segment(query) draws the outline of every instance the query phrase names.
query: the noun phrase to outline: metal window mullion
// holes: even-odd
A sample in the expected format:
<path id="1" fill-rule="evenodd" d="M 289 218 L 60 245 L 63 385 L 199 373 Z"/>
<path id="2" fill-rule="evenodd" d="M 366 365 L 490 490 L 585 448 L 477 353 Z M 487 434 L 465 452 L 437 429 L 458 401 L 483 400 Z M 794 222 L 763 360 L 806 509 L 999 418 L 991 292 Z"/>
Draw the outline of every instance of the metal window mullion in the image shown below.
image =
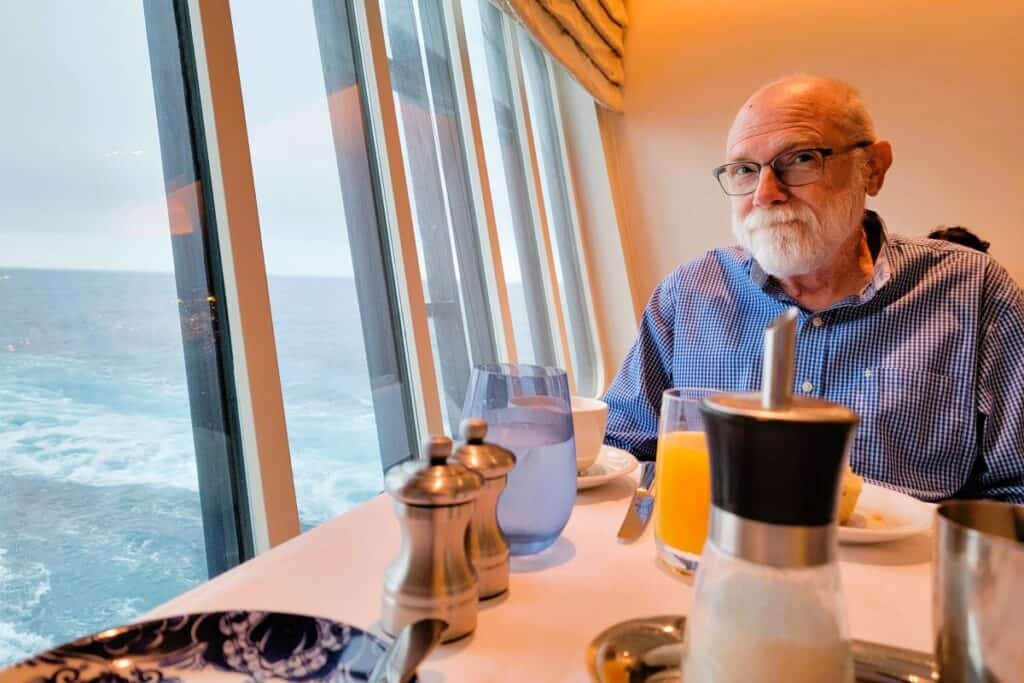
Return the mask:
<path id="1" fill-rule="evenodd" d="M 420 68 L 425 88 L 433 145 L 435 152 L 434 161 L 442 197 L 441 201 L 446 229 L 444 235 L 444 252 L 453 256 L 455 307 L 461 320 L 462 332 L 462 342 L 469 355 L 469 361 L 472 366 L 472 350 L 476 348 L 473 321 L 469 319 L 469 310 L 466 283 L 469 275 L 460 268 L 459 247 L 456 243 L 456 227 L 452 200 L 450 196 L 438 120 L 438 112 L 429 63 L 430 56 L 424 31 L 419 2 L 411 0 L 410 5 L 413 11 L 413 19 L 415 23 L 416 41 L 420 57 Z M 403 140 L 402 150 L 406 150 L 406 166 L 408 170 L 408 157 L 412 152 L 413 147 Z M 425 234 L 421 231 L 424 255 L 433 248 L 425 239 Z M 438 356 L 438 361 L 442 366 L 442 378 L 446 374 L 443 362 Z M 399 126 L 400 133 L 404 134 L 403 127 Z M 435 317 L 435 330 L 439 323 Z M 415 191 L 412 191 L 413 197 L 415 205 Z M 414 217 L 419 215 L 414 208 Z"/>
<path id="2" fill-rule="evenodd" d="M 401 316 L 387 228 L 381 208 L 379 174 L 372 154 L 367 122 L 368 117 L 363 72 L 348 1 L 315 2 L 313 9 L 339 181 L 343 193 L 344 221 L 355 279 L 361 329 L 370 378 L 375 422 L 383 470 L 417 453 L 419 440 L 411 393 Z"/>
<path id="3" fill-rule="evenodd" d="M 238 416 L 256 552 L 264 551 L 300 533 L 269 296 L 239 73 L 228 0 L 188 0 L 209 172 L 209 181 L 219 245 L 228 314 Z"/>
<path id="4" fill-rule="evenodd" d="M 546 268 L 542 274 L 547 302 L 547 312 L 552 330 L 557 330 L 554 340 L 558 357 L 567 374 L 571 391 L 575 393 L 575 377 L 569 350 L 568 332 L 563 310 L 556 271 L 555 257 L 550 233 L 549 216 L 544 199 L 545 194 L 539 152 L 533 132 L 533 124 L 528 103 L 528 95 L 521 55 L 511 22 L 506 18 L 505 25 L 506 52 L 509 62 L 510 75 L 513 81 L 513 95 L 517 122 L 526 157 L 524 166 L 531 171 L 527 184 L 538 241 L 542 246 Z"/>
<path id="5" fill-rule="evenodd" d="M 554 113 L 554 120 L 558 145 L 558 163 L 566 185 L 568 205 L 570 216 L 575 257 L 580 269 L 580 277 L 589 325 L 593 355 L 595 386 L 598 390 L 605 385 L 605 369 L 598 336 L 595 332 L 598 328 L 596 312 L 594 307 L 589 274 L 582 241 L 576 191 L 569 165 L 568 151 L 564 129 L 564 121 L 555 81 L 552 60 L 545 55 L 547 80 L 546 84 Z"/>
<path id="6" fill-rule="evenodd" d="M 482 260 L 490 300 L 498 302 L 498 311 L 491 307 L 491 323 L 498 338 L 504 340 L 505 361 L 517 362 L 517 354 L 508 292 L 501 255 L 496 221 L 479 112 L 460 2 L 445 3 L 445 27 L 448 34 L 448 44 L 458 53 L 452 55 L 452 69 L 461 126 L 473 208 L 477 226 L 486 226 L 486 230 L 479 230 L 481 256 L 490 255 Z"/>
<path id="7" fill-rule="evenodd" d="M 383 205 L 395 267 L 397 290 L 406 294 L 399 299 L 404 334 L 414 342 L 404 345 L 408 357 L 417 425 L 421 439 L 444 432 L 438 379 L 433 357 L 423 280 L 418 260 L 413 212 L 403 157 L 398 116 L 392 87 L 386 48 L 386 28 L 378 0 L 353 0 L 352 4 L 361 62 L 365 65 L 364 80 L 373 150 L 380 173 Z"/>

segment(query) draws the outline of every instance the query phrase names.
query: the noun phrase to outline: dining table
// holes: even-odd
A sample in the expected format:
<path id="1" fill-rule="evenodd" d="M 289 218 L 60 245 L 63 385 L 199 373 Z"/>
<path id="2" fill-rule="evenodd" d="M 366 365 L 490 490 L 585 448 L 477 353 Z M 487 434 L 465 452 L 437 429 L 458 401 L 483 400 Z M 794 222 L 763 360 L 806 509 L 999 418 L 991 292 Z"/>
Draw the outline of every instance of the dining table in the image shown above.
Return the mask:
<path id="1" fill-rule="evenodd" d="M 615 536 L 637 483 L 637 471 L 599 487 L 578 492 L 572 515 L 561 536 L 551 547 L 535 555 L 512 557 L 509 592 L 480 603 L 477 628 L 471 635 L 436 649 L 418 670 L 422 683 L 449 681 L 516 681 L 572 683 L 589 681 L 586 659 L 588 645 L 602 630 L 619 622 L 646 616 L 689 613 L 694 589 L 693 578 L 676 574 L 658 560 L 651 525 L 635 543 L 621 544 Z M 379 634 L 384 572 L 400 551 L 401 533 L 390 496 L 383 493 L 165 603 L 145 616 L 154 618 L 194 612 L 242 609 L 299 613 L 329 618 Z M 848 626 L 852 638 L 919 651 L 931 651 L 931 586 L 932 538 L 927 532 L 900 541 L 870 545 L 840 545 L 838 558 Z"/>

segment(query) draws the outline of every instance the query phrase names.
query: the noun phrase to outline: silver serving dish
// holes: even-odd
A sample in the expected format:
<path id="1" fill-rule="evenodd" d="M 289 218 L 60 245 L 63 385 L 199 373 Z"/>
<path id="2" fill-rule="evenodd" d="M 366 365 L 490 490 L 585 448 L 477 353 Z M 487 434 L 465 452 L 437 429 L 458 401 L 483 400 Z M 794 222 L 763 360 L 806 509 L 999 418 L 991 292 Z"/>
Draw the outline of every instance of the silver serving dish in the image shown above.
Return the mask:
<path id="1" fill-rule="evenodd" d="M 601 683 L 678 683 L 682 680 L 679 666 L 681 658 L 686 619 L 678 615 L 663 615 L 626 621 L 612 626 L 599 634 L 589 645 L 587 655 L 588 670 L 592 680 Z M 859 641 L 853 641 L 853 650 L 857 681 L 864 683 L 924 683 L 940 680 L 934 672 L 934 659 L 930 654 Z"/>

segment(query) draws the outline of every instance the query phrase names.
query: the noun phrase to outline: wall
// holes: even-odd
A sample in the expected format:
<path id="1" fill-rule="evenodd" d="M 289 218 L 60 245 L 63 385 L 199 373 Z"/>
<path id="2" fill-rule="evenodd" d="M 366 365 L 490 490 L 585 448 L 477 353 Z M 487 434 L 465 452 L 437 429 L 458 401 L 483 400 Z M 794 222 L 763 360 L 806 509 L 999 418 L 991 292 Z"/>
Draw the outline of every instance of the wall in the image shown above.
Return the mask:
<path id="1" fill-rule="evenodd" d="M 737 108 L 757 86 L 786 74 L 803 71 L 844 78 L 862 90 L 881 137 L 893 141 L 896 159 L 880 196 L 868 205 L 880 211 L 893 232 L 922 235 L 938 223 L 959 223 L 975 229 L 994 244 L 990 252 L 1024 283 L 1024 177 L 1024 2 L 912 0 L 896 3 L 825 3 L 815 0 L 780 2 L 693 0 L 633 0 L 626 42 L 626 82 L 624 115 L 602 113 L 602 124 L 608 132 L 606 151 L 614 173 L 623 243 L 635 307 L 642 308 L 656 283 L 676 266 L 714 246 L 731 243 L 727 202 L 709 172 L 723 160 L 725 135 Z"/>

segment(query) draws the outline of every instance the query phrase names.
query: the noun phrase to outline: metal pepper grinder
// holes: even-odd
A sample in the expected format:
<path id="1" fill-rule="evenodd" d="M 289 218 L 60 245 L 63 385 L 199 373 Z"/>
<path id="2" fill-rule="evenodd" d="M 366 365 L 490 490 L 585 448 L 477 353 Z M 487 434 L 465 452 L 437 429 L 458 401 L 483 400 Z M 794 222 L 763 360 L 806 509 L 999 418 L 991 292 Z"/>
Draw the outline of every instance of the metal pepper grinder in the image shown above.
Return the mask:
<path id="1" fill-rule="evenodd" d="M 452 452 L 451 439 L 436 435 L 424 448 L 424 458 L 405 462 L 390 468 L 385 477 L 385 487 L 395 499 L 394 508 L 402 527 L 402 543 L 399 555 L 385 573 L 382 626 L 387 633 L 395 636 L 407 624 L 425 618 L 440 618 L 449 624 L 442 636 L 442 642 L 449 642 L 472 632 L 476 626 L 479 595 L 477 578 L 467 554 L 466 538 L 476 499 L 483 489 L 484 479 L 480 474 L 458 463 L 448 463 Z"/>
<path id="2" fill-rule="evenodd" d="M 469 533 L 466 538 L 467 552 L 471 563 L 478 575 L 480 600 L 500 595 L 508 589 L 510 572 L 509 547 L 497 521 L 497 507 L 498 499 L 506 484 L 508 474 L 516 464 L 515 454 L 496 444 L 485 442 L 488 426 L 483 418 L 468 418 L 460 424 L 462 441 L 451 460 L 479 472 L 485 479 L 484 489 L 476 501 Z"/>

